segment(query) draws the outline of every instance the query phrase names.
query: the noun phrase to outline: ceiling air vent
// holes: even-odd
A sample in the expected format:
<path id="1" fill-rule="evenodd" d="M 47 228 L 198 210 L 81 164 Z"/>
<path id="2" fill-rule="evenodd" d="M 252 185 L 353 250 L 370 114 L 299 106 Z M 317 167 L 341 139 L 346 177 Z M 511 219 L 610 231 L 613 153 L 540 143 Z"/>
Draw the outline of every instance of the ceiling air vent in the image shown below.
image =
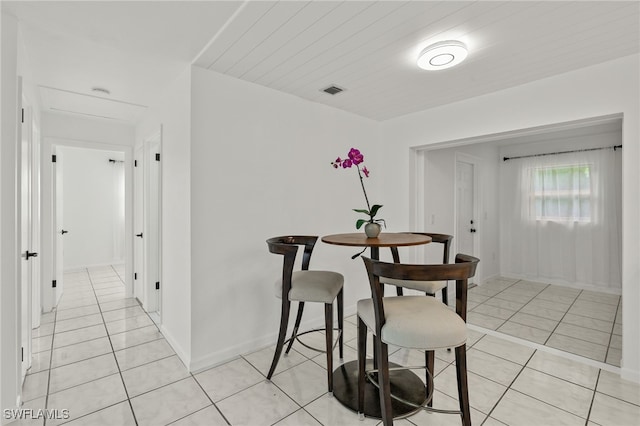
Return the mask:
<path id="1" fill-rule="evenodd" d="M 335 95 L 345 90 L 335 85 L 333 85 L 321 90 L 331 95 Z"/>

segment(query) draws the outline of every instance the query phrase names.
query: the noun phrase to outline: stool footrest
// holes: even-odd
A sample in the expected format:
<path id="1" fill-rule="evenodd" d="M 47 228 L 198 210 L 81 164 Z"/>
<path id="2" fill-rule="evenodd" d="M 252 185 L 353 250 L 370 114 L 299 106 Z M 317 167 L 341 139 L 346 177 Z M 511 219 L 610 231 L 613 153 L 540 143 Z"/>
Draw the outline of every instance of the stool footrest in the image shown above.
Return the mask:
<path id="1" fill-rule="evenodd" d="M 327 351 L 324 349 L 319 349 L 311 346 L 305 343 L 299 339 L 299 337 L 309 333 L 323 331 L 327 329 L 323 328 L 320 328 L 318 329 L 314 329 L 306 331 L 301 333 L 297 333 L 292 337 L 284 342 L 285 345 L 292 340 L 298 341 L 300 344 L 309 349 L 320 353 L 324 353 Z M 340 338 L 342 334 L 341 330 L 337 328 L 333 328 L 334 331 L 338 331 L 338 334 L 332 347 L 334 350 L 338 344 Z"/>
<path id="2" fill-rule="evenodd" d="M 392 393 L 390 395 L 391 398 L 410 406 L 430 412 L 446 414 L 462 414 L 462 411 L 437 409 L 426 405 L 432 401 L 434 388 L 432 387 L 425 401 L 421 404 L 417 404 L 397 396 Z M 365 372 L 367 380 L 378 389 L 380 389 L 379 384 L 373 374 L 380 371 L 376 369 L 372 369 Z M 419 366 L 415 367 L 397 367 L 389 368 L 389 371 L 393 371 L 417 369 L 427 369 L 423 366 Z M 431 381 L 433 384 L 433 378 L 432 373 L 427 370 L 427 374 L 431 377 Z"/>

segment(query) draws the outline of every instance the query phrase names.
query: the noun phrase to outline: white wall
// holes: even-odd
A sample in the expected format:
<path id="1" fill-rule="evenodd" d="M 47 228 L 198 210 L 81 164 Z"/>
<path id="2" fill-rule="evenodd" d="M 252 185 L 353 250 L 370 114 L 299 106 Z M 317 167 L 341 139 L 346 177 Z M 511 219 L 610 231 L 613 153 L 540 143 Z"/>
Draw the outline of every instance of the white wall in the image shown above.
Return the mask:
<path id="1" fill-rule="evenodd" d="M 640 155 L 639 56 L 634 55 L 524 85 L 390 120 L 382 124 L 382 153 L 389 163 L 400 169 L 409 170 L 409 149 L 413 147 L 558 123 L 620 113 L 624 114 L 623 131 L 623 328 L 622 375 L 640 382 L 640 311 L 636 308 L 640 300 L 640 287 L 636 284 L 640 272 L 640 225 L 637 220 L 640 215 Z M 408 181 L 409 173 L 387 177 L 384 182 L 385 197 L 389 200 L 391 218 L 409 224 L 409 215 L 405 213 L 410 203 L 410 190 L 398 191 L 397 188 L 409 188 Z"/>
<path id="2" fill-rule="evenodd" d="M 54 224 L 52 222 L 52 175 L 53 171 L 51 157 L 58 147 L 65 147 L 88 148 L 99 150 L 116 151 L 124 154 L 125 166 L 125 236 L 125 285 L 126 291 L 132 294 L 132 241 L 133 237 L 132 226 L 132 147 L 134 143 L 134 127 L 127 124 L 111 122 L 104 120 L 83 118 L 71 115 L 43 112 L 41 117 L 42 123 L 42 167 L 41 171 L 42 179 L 42 251 L 41 255 L 43 288 L 42 299 L 43 311 L 49 311 L 54 307 L 61 295 L 61 291 L 53 291 L 50 284 L 54 278 L 53 273 Z"/>
<path id="3" fill-rule="evenodd" d="M 68 114 L 61 114 L 49 112 L 43 112 L 42 117 L 43 137 L 64 140 L 88 145 L 91 143 L 106 144 L 124 146 L 133 146 L 135 130 L 133 126 L 129 124 L 99 119 L 86 118 L 79 116 Z"/>
<path id="4" fill-rule="evenodd" d="M 1 137 L 0 152 L 0 196 L 2 203 L 0 210 L 0 283 L 0 312 L 0 333 L 2 340 L 0 347 L 0 408 L 16 408 L 21 387 L 20 374 L 20 341 L 21 319 L 19 308 L 21 304 L 20 299 L 20 263 L 18 237 L 20 233 L 19 206 L 16 202 L 18 198 L 17 164 L 18 146 L 18 108 L 20 104 L 18 97 L 17 74 L 18 67 L 17 63 L 18 27 L 17 20 L 3 13 L 1 17 L 0 30 L 0 133 Z M 4 416 L 0 420 L 2 424 L 8 423 Z"/>
<path id="5" fill-rule="evenodd" d="M 274 296 L 273 284 L 281 273 L 282 258 L 269 253 L 265 241 L 269 237 L 288 234 L 322 235 L 355 231 L 356 215 L 351 208 L 366 208 L 355 169 L 335 170 L 329 164 L 339 156 L 344 157 L 351 147 L 359 148 L 365 156 L 365 164 L 373 173 L 366 183 L 370 201 L 384 205 L 380 216 L 387 219 L 387 203 L 379 189 L 380 182 L 393 172 L 395 167 L 382 167 L 377 155 L 378 123 L 351 114 L 199 68 L 193 68 L 192 97 L 191 194 L 192 328 L 192 369 L 196 370 L 276 342 L 281 301 Z M 337 270 L 345 275 L 345 310 L 354 313 L 356 300 L 370 294 L 362 261 L 349 259 L 358 249 L 326 245 L 318 241 L 311 264 L 311 268 Z M 305 308 L 305 319 L 319 323 L 323 315 L 320 305 Z M 392 229 L 398 229 L 391 220 Z"/>
<path id="6" fill-rule="evenodd" d="M 162 245 L 161 272 L 162 304 L 161 309 L 162 331 L 185 364 L 189 365 L 191 354 L 191 237 L 192 231 L 190 213 L 191 209 L 190 140 L 190 120 L 191 106 L 190 102 L 191 80 L 190 68 L 186 67 L 184 73 L 171 85 L 167 88 L 158 105 L 152 106 L 136 129 L 135 141 L 137 147 L 162 128 Z"/>
<path id="7" fill-rule="evenodd" d="M 63 147 L 57 151 L 63 159 L 63 207 L 64 229 L 70 232 L 64 236 L 64 270 L 70 270 L 94 266 L 119 264 L 124 262 L 124 188 L 124 154 L 117 152 L 79 148 Z M 109 162 L 110 158 L 121 162 Z"/>

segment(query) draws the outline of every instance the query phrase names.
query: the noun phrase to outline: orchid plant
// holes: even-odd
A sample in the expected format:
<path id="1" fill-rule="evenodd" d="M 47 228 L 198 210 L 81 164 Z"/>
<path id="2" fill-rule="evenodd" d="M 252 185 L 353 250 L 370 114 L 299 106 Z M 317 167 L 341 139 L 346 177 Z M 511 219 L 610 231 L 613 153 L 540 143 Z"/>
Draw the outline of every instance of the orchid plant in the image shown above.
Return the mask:
<path id="1" fill-rule="evenodd" d="M 374 223 L 386 225 L 384 219 L 375 219 L 375 217 L 382 205 L 376 204 L 372 206 L 370 205 L 364 184 L 363 175 L 368 178 L 371 172 L 364 166 L 360 167 L 364 160 L 362 153 L 357 149 L 351 148 L 346 158 L 342 159 L 339 157 L 331 163 L 334 168 L 341 168 L 345 169 L 349 168 L 356 167 L 367 206 L 367 209 L 352 209 L 356 212 L 365 214 L 369 216 L 369 220 L 363 219 L 358 219 L 356 223 L 356 228 L 359 229 L 366 223 Z"/>

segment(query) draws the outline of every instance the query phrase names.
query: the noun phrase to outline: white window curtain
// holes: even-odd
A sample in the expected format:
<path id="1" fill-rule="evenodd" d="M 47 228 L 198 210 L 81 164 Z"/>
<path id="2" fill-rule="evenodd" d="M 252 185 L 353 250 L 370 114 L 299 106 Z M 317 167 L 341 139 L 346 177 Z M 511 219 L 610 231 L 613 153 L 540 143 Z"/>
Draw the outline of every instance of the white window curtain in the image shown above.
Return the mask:
<path id="1" fill-rule="evenodd" d="M 500 172 L 501 200 L 501 267 L 504 274 L 542 281 L 546 280 L 608 291 L 618 292 L 621 288 L 621 150 L 602 149 L 590 151 L 512 159 L 502 163 Z"/>

